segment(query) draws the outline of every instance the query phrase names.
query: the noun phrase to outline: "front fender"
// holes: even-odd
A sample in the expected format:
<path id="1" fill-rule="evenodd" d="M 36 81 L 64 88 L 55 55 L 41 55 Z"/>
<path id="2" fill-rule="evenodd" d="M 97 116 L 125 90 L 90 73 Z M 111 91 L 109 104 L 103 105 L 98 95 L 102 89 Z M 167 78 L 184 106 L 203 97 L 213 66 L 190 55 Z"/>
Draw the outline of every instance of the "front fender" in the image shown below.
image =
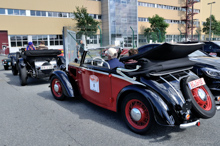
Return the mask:
<path id="1" fill-rule="evenodd" d="M 174 126 L 175 121 L 172 115 L 169 115 L 169 112 L 170 110 L 168 106 L 162 99 L 159 95 L 152 91 L 141 86 L 135 85 L 131 85 L 122 89 L 118 95 L 117 100 L 117 111 L 120 110 L 119 108 L 121 104 L 121 103 L 126 95 L 132 92 L 136 92 L 144 96 L 149 102 L 154 112 L 155 121 L 159 124 L 162 125 L 167 125 Z"/>
<path id="2" fill-rule="evenodd" d="M 16 64 L 16 57 L 15 56 L 11 56 L 11 66 L 15 66 Z"/>
<path id="3" fill-rule="evenodd" d="M 64 71 L 55 71 L 51 74 L 50 78 L 51 80 L 52 76 L 56 76 L 58 79 L 59 77 L 59 79 L 62 84 L 64 91 L 65 96 L 70 97 L 74 97 L 74 91 L 72 86 L 67 75 Z"/>
<path id="4" fill-rule="evenodd" d="M 19 63 L 18 63 L 21 68 L 22 66 L 22 68 L 26 66 L 25 62 L 24 64 L 24 59 L 23 58 L 19 58 Z"/>

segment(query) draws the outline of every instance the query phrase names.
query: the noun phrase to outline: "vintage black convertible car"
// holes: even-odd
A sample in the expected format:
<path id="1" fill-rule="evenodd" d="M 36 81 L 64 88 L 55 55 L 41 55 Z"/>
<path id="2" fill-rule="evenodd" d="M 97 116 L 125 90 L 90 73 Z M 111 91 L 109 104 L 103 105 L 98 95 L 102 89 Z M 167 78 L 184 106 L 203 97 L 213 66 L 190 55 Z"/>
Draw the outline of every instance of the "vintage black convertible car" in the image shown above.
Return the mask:
<path id="1" fill-rule="evenodd" d="M 52 50 L 54 49 L 46 50 L 30 50 L 26 51 L 23 49 L 22 48 L 21 52 L 17 52 L 16 55 L 17 56 L 11 60 L 13 60 L 12 67 L 12 73 L 16 76 L 18 72 L 21 85 L 23 86 L 27 84 L 27 81 L 28 77 L 37 78 L 42 78 L 49 77 L 54 70 L 59 69 L 65 69 L 65 66 L 63 61 L 62 56 L 57 56 L 61 54 L 61 51 L 59 50 Z"/>
<path id="2" fill-rule="evenodd" d="M 190 70 L 195 63 L 188 59 L 188 54 L 196 50 L 201 48 L 203 44 L 198 43 L 194 44 L 170 44 L 166 43 L 162 45 L 147 51 L 141 54 L 133 55 L 135 56 L 121 58 L 121 61 L 126 62 L 131 59 L 137 60 L 137 63 L 125 64 L 125 68 L 119 68 L 109 69 L 109 67 L 103 67 L 103 64 L 108 64 L 105 59 L 102 58 L 101 51 L 96 49 L 85 51 L 80 62 L 76 63 L 70 63 L 68 66 L 68 71 L 54 71 L 50 78 L 51 80 L 50 85 L 51 91 L 55 99 L 59 100 L 63 100 L 67 97 L 75 97 L 80 95 L 87 100 L 106 109 L 121 113 L 122 117 L 129 128 L 134 132 L 142 134 L 150 131 L 154 124 L 156 123 L 167 126 L 178 126 L 183 128 L 200 125 L 200 118 L 206 119 L 214 116 L 216 112 L 216 107 L 213 96 L 206 84 L 203 78 L 200 78 L 192 72 Z"/>

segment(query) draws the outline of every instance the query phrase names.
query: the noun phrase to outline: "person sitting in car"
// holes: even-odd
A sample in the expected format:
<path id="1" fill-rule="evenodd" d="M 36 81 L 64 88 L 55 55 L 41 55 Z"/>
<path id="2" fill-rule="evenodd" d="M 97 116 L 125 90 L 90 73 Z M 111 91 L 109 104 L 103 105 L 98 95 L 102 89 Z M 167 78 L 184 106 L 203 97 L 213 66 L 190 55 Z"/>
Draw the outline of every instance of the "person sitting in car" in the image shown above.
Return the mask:
<path id="1" fill-rule="evenodd" d="M 39 46 L 38 46 L 37 50 L 48 50 L 48 47 L 45 46 L 45 42 L 43 41 L 41 41 Z"/>
<path id="2" fill-rule="evenodd" d="M 118 67 L 124 67 L 124 64 L 117 59 L 117 50 L 114 48 L 110 48 L 105 52 L 108 57 L 108 61 L 107 62 L 109 63 L 110 69 L 112 69 Z M 104 66 L 107 67 L 107 66 L 104 62 Z"/>
<path id="3" fill-rule="evenodd" d="M 138 49 L 130 49 L 128 53 L 130 57 L 131 56 L 138 54 Z M 126 62 L 127 63 L 136 63 L 138 61 L 131 59 Z"/>
<path id="4" fill-rule="evenodd" d="M 29 42 L 27 47 L 26 50 L 36 50 L 35 47 L 34 47 L 32 42 Z"/>

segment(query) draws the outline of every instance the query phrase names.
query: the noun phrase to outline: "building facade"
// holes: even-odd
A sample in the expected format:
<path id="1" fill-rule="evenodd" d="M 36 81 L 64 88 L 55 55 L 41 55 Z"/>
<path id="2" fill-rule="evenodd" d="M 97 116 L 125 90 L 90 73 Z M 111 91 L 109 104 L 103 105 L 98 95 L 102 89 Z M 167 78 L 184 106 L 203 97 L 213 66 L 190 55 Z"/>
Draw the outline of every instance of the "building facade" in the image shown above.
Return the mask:
<path id="1" fill-rule="evenodd" d="M 95 47 L 100 46 L 100 40 L 102 38 L 103 44 L 101 45 L 108 45 L 119 44 L 125 47 L 139 46 L 148 42 L 144 34 L 144 28 L 150 27 L 150 23 L 148 21 L 148 17 L 151 17 L 157 14 L 165 19 L 165 20 L 169 25 L 166 35 L 166 41 L 179 41 L 181 38 L 181 33 L 184 33 L 185 29 L 185 24 L 184 22 L 186 11 L 184 7 L 186 0 L 65 0 L 61 1 L 57 0 L 52 1 L 48 0 L 8 0 L 6 1 L 0 0 L 0 34 L 6 34 L 8 42 L 1 42 L 9 48 L 10 48 L 10 52 L 15 52 L 21 47 L 26 45 L 30 40 L 37 46 L 41 40 L 44 40 L 49 48 L 59 49 L 63 49 L 63 44 L 62 31 L 64 26 L 68 26 L 75 27 L 76 22 L 73 18 L 73 11 L 76 10 L 76 6 L 83 6 L 87 8 L 89 14 L 95 19 L 101 22 L 100 26 L 102 31 L 97 32 L 97 35 L 86 38 L 87 40 L 88 47 Z M 206 4 L 213 1 L 211 0 L 196 0 L 194 7 L 195 14 L 194 17 L 194 25 L 193 36 L 197 37 L 199 32 L 201 34 L 202 25 L 210 15 L 211 6 Z M 216 3 L 212 5 L 212 14 L 215 15 L 216 19 L 220 21 L 220 11 L 217 6 L 220 6 L 220 2 L 216 1 Z M 0 44 L 0 50 L 3 50 L 2 44 Z M 100 32 L 103 34 L 100 38 Z"/>

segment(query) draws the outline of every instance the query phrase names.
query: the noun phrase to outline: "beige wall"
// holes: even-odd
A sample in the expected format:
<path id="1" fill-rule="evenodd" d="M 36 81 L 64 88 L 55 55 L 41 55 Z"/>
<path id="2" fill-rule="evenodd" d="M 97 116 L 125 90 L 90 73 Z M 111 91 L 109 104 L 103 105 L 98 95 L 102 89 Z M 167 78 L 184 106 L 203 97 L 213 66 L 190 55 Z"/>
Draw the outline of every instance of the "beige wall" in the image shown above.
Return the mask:
<path id="1" fill-rule="evenodd" d="M 66 12 L 72 12 L 74 11 L 76 6 L 82 6 L 87 7 L 89 13 L 96 14 L 101 14 L 101 4 L 99 1 L 81 0 L 0 0 L 0 8 L 10 8 L 14 9 L 37 10 L 51 11 Z"/>
<path id="2" fill-rule="evenodd" d="M 70 18 L 65 18 L 45 17 L 23 16 L 18 16 L 0 15 L 0 20 L 5 23 L 0 23 L 0 30 L 8 30 L 8 35 L 26 35 L 47 34 L 62 34 L 62 30 L 63 26 L 75 26 L 75 21 Z M 88 13 L 93 14 L 101 14 L 101 3 L 97 1 L 81 0 L 64 0 L 66 1 L 58 0 L 4 0 L 0 0 L 0 8 L 22 9 L 27 10 L 37 10 L 46 11 L 67 12 L 72 12 L 74 11 L 76 6 L 82 6 L 87 7 Z"/>

